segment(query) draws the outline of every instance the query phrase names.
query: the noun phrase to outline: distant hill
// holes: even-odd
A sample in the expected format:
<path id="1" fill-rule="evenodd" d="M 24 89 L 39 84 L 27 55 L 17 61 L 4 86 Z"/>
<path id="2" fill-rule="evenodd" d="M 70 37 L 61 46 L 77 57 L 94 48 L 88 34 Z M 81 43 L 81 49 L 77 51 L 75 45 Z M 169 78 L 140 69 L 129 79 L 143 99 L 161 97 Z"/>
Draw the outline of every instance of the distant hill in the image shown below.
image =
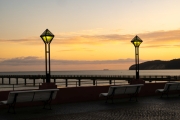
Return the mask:
<path id="1" fill-rule="evenodd" d="M 167 61 L 163 61 L 159 60 L 149 61 L 139 64 L 139 69 L 142 70 L 155 70 L 170 69 L 180 69 L 180 59 L 172 59 L 174 60 Z M 130 65 L 129 70 L 135 70 L 135 66 L 136 68 L 135 64 L 131 66 Z"/>

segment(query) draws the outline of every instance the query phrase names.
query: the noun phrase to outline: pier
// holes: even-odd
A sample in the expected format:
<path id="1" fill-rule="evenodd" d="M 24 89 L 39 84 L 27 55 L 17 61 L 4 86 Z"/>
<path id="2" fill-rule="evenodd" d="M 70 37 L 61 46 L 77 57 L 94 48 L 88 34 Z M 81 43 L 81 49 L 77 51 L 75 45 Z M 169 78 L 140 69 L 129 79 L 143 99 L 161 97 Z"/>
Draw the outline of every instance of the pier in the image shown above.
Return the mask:
<path id="1" fill-rule="evenodd" d="M 58 83 L 57 79 L 58 80 L 60 79 L 64 81 L 63 83 L 65 86 L 63 87 L 67 87 L 71 84 L 72 80 L 73 79 L 76 85 L 77 86 L 81 86 L 82 82 L 86 82 L 88 81 L 92 82 L 89 84 L 95 85 L 93 86 L 97 85 L 98 81 L 106 81 L 109 85 L 113 84 L 115 85 L 116 83 L 124 80 L 128 82 L 129 81 L 135 79 L 135 76 L 133 75 L 51 75 L 51 82 Z M 13 84 L 18 85 L 19 83 L 19 79 L 23 80 L 24 81 L 23 84 L 26 85 L 27 85 L 27 81 L 31 81 L 34 87 L 37 84 L 44 83 L 46 79 L 46 76 L 44 75 L 0 75 L 0 85 L 6 85 L 4 84 L 12 85 L 12 78 L 14 80 L 15 78 L 15 83 L 13 83 Z M 154 75 L 148 76 L 148 75 L 139 76 L 141 77 L 139 78 L 142 79 L 146 81 L 146 82 L 159 81 L 176 81 L 180 80 L 180 76 L 166 76 L 160 75 L 156 76 Z M 42 80 L 41 82 L 37 82 L 37 80 Z"/>

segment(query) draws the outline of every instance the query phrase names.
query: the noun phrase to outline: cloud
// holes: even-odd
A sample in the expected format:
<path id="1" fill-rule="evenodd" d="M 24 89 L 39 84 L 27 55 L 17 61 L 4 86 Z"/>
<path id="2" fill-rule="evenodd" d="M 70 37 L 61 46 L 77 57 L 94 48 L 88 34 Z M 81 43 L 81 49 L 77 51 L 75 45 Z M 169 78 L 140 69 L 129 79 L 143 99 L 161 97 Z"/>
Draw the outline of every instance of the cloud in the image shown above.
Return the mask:
<path id="1" fill-rule="evenodd" d="M 128 39 L 128 43 L 134 36 L 135 35 L 126 35 L 112 34 L 107 34 L 105 35 L 97 35 L 91 36 L 90 35 L 89 38 L 94 38 L 98 39 L 102 41 L 102 40 L 105 41 L 120 41 L 122 40 L 125 41 L 123 40 L 127 41 Z M 83 37 L 89 37 L 85 36 Z"/>
<path id="2" fill-rule="evenodd" d="M 59 50 L 65 52 L 78 51 L 85 51 L 90 52 L 95 51 L 93 49 L 83 48 L 76 48 L 72 49 L 65 49 Z"/>
<path id="3" fill-rule="evenodd" d="M 180 41 L 179 43 L 180 37 L 180 30 L 172 30 L 168 31 L 158 31 L 143 33 L 139 34 L 140 37 L 144 39 L 143 40 L 146 44 L 141 47 L 157 47 L 170 48 L 179 47 L 180 45 Z"/>
<path id="4" fill-rule="evenodd" d="M 126 59 L 108 60 L 69 60 L 65 60 L 51 59 L 51 69 L 52 71 L 71 70 L 101 70 L 105 69 L 116 70 L 128 70 L 130 66 L 134 64 L 136 60 L 129 58 Z M 29 56 L 27 57 L 21 57 L 8 59 L 0 61 L 0 67 L 1 67 L 0 71 L 4 71 L 2 72 L 9 71 L 44 71 L 45 69 L 45 60 L 41 58 L 34 56 Z M 140 60 L 140 64 L 142 62 L 148 61 L 146 60 Z"/>
<path id="5" fill-rule="evenodd" d="M 23 44 L 28 45 L 33 45 L 37 44 L 35 45 L 39 44 L 43 44 L 43 42 L 40 38 L 36 37 L 31 37 L 31 38 L 17 39 L 0 39 L 0 43 L 4 43 L 11 44 L 9 43 L 14 44 L 22 44 L 25 45 Z"/>
<path id="6" fill-rule="evenodd" d="M 160 45 L 149 45 L 141 46 L 141 48 L 161 48 L 159 47 L 166 48 L 171 48 L 180 47 L 180 43 L 179 45 L 170 44 L 168 45 L 164 45 L 158 44 Z"/>
<path id="7" fill-rule="evenodd" d="M 43 59 L 39 59 L 38 57 L 33 56 L 29 56 L 27 57 L 19 57 L 15 58 L 7 59 L 0 61 L 0 65 L 16 66 L 23 65 L 38 65 L 44 63 L 44 60 Z"/>
<path id="8" fill-rule="evenodd" d="M 145 33 L 140 34 L 141 36 L 145 38 L 149 41 L 149 40 L 152 41 L 157 41 L 155 42 L 164 41 L 162 42 L 167 41 L 177 40 L 180 39 L 180 30 L 172 30 L 168 31 L 157 31 Z"/>
<path id="9" fill-rule="evenodd" d="M 107 34 L 93 33 L 91 34 L 83 32 L 81 33 L 64 33 L 60 35 L 55 35 L 55 37 L 51 44 L 55 45 L 64 44 L 68 45 L 75 44 L 82 44 L 93 45 L 106 44 L 110 42 L 120 42 L 125 44 L 129 44 L 132 39 L 133 39 L 135 35 L 129 34 L 123 34 L 125 35 L 117 34 Z M 139 33 L 137 34 L 143 41 L 143 46 L 141 47 L 169 47 L 167 48 L 175 47 L 179 47 L 180 44 L 179 39 L 180 41 L 180 30 L 178 29 L 179 30 L 161 31 L 156 31 L 143 33 Z M 16 44 L 21 44 L 34 45 L 34 44 L 38 45 L 42 45 L 43 43 L 40 37 L 28 37 L 30 38 L 20 39 L 12 39 L 8 40 L 0 39 L 0 42 L 10 42 Z"/>
<path id="10" fill-rule="evenodd" d="M 85 64 L 83 65 L 90 64 L 125 64 L 134 63 L 134 59 L 127 58 L 127 59 L 110 60 L 91 60 L 93 61 L 85 60 L 63 60 L 51 59 L 51 65 L 81 65 Z M 29 65 L 44 65 L 45 60 L 41 58 L 34 56 L 29 56 L 27 57 L 21 57 L 8 59 L 0 61 L 0 65 L 14 66 Z M 146 60 L 141 60 L 139 61 L 143 62 Z"/>

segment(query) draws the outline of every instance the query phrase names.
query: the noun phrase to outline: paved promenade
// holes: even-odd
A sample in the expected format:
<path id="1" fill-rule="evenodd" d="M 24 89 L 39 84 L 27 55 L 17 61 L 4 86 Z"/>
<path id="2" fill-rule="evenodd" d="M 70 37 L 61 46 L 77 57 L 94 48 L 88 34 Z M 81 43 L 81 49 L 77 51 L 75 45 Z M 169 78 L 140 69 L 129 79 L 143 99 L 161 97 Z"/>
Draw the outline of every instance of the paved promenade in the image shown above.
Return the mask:
<path id="1" fill-rule="evenodd" d="M 0 109 L 0 120 L 179 120 L 180 118 L 180 97 L 177 95 L 170 95 L 169 98 L 163 97 L 165 98 L 160 98 L 160 94 L 159 96 L 139 97 L 138 100 L 139 102 L 132 101 L 128 101 L 128 99 L 115 99 L 113 104 L 112 105 L 110 100 L 106 105 L 105 100 L 85 102 L 75 103 L 69 103 L 63 104 L 53 105 L 51 110 L 42 109 L 43 106 L 24 107 L 16 108 L 16 114 L 13 114 L 7 113 L 7 108 L 3 109 Z"/>

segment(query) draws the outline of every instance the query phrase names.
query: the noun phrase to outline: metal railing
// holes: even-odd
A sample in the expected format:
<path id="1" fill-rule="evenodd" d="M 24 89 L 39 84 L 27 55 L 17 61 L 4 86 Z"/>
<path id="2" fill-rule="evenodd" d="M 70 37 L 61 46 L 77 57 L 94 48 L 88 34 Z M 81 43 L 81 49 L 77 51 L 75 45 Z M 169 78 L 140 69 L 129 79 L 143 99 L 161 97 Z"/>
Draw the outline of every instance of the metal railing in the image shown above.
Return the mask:
<path id="1" fill-rule="evenodd" d="M 56 84 L 59 88 L 72 87 L 89 86 L 96 86 L 113 85 L 118 85 L 129 84 L 130 81 L 128 80 L 86 80 L 84 79 L 80 80 L 64 79 L 58 80 L 60 79 L 55 80 L 51 79 L 51 82 L 55 82 Z M 14 90 L 31 89 L 39 89 L 39 85 L 40 85 L 44 82 L 36 82 L 34 83 L 29 83 L 23 84 L 25 83 L 11 84 L 1 84 L 0 82 L 0 91 L 10 90 Z M 156 79 L 158 80 L 154 79 L 155 80 L 144 79 L 145 81 L 145 83 L 155 83 L 164 82 L 179 81 L 179 78 L 178 80 L 176 76 L 175 79 L 163 80 L 165 79 L 160 80 L 162 79 Z M 158 75 L 157 77 L 159 77 Z M 160 78 L 162 78 L 161 76 Z M 5 83 L 5 80 L 4 81 Z"/>

